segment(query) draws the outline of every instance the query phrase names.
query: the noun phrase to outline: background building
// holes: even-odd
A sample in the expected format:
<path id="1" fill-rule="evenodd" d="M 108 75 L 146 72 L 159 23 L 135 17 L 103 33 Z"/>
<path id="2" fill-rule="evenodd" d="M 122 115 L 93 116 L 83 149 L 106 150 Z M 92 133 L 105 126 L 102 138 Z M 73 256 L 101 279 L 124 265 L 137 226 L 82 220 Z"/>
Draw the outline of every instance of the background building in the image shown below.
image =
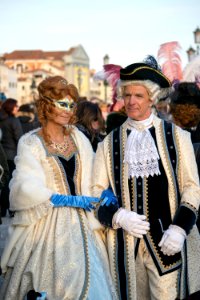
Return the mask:
<path id="1" fill-rule="evenodd" d="M 0 57 L 0 99 L 3 100 L 4 100 L 5 97 L 10 98 L 17 98 L 17 75 L 16 71 L 7 67 L 4 61 L 4 57 Z"/>
<path id="2" fill-rule="evenodd" d="M 45 77 L 49 76 L 60 75 L 66 78 L 71 83 L 77 86 L 79 90 L 80 96 L 90 97 L 90 81 L 89 58 L 83 47 L 79 44 L 77 47 L 73 47 L 66 51 L 53 51 L 31 50 L 17 50 L 3 55 L 4 67 L 8 70 L 10 70 L 10 74 L 14 73 L 16 77 L 15 83 L 17 90 L 15 97 L 19 102 L 20 104 L 32 102 L 37 92 L 37 86 Z M 1 83 L 3 80 L 2 74 L 0 75 Z M 7 97 L 8 91 L 4 88 Z M 3 87 L 1 84 L 1 91 L 3 91 Z"/>

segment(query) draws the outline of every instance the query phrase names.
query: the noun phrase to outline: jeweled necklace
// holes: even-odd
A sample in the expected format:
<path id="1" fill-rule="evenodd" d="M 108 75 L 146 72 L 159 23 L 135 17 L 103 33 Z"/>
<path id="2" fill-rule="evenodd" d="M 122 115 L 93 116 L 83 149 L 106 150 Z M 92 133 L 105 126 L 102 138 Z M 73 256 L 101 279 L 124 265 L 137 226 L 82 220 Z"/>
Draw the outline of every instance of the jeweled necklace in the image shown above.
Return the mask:
<path id="1" fill-rule="evenodd" d="M 69 146 L 68 143 L 66 135 L 64 135 L 64 141 L 61 143 L 57 143 L 51 140 L 51 142 L 50 146 L 59 152 L 64 153 L 66 152 Z"/>

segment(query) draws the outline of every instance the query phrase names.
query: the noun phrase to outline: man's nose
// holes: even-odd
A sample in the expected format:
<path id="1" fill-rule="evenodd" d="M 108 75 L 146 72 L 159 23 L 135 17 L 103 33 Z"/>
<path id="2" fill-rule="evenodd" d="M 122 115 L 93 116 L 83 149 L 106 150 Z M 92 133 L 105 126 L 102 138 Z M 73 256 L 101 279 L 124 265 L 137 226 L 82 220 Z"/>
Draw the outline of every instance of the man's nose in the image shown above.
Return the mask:
<path id="1" fill-rule="evenodd" d="M 130 104 L 135 104 L 136 102 L 136 100 L 135 95 L 131 95 L 129 101 Z"/>

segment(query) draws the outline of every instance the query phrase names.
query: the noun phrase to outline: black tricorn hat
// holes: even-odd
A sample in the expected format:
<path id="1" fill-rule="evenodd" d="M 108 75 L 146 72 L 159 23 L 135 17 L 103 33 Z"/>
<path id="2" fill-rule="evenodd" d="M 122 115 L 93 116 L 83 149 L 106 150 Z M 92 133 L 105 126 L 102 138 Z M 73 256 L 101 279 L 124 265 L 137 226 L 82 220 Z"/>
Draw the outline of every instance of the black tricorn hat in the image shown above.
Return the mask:
<path id="1" fill-rule="evenodd" d="M 121 69 L 120 72 L 120 79 L 123 81 L 140 81 L 149 80 L 157 84 L 162 88 L 168 88 L 172 85 L 170 81 L 160 70 L 156 69 L 145 63 L 136 63 L 129 65 L 126 67 Z"/>
<path id="2" fill-rule="evenodd" d="M 182 82 L 175 86 L 175 91 L 171 94 L 170 99 L 171 97 L 171 103 L 174 104 L 185 104 L 196 105 L 200 110 L 200 90 L 195 82 Z"/>

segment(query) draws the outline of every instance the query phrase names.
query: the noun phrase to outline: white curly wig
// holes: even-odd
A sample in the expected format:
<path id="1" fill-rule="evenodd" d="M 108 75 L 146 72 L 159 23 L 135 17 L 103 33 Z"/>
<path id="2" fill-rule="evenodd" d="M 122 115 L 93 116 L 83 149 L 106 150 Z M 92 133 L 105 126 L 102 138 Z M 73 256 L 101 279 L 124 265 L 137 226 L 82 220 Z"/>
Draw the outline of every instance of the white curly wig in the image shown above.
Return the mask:
<path id="1" fill-rule="evenodd" d="M 149 80 L 133 80 L 127 81 L 119 80 L 118 85 L 118 96 L 119 98 L 123 98 L 124 88 L 129 85 L 137 85 L 144 86 L 147 90 L 151 100 L 152 100 L 153 104 L 156 104 L 163 95 L 164 91 L 165 90 L 165 94 L 166 94 L 166 90 L 170 91 L 168 90 L 170 89 L 165 89 L 161 88 L 159 85 Z"/>

